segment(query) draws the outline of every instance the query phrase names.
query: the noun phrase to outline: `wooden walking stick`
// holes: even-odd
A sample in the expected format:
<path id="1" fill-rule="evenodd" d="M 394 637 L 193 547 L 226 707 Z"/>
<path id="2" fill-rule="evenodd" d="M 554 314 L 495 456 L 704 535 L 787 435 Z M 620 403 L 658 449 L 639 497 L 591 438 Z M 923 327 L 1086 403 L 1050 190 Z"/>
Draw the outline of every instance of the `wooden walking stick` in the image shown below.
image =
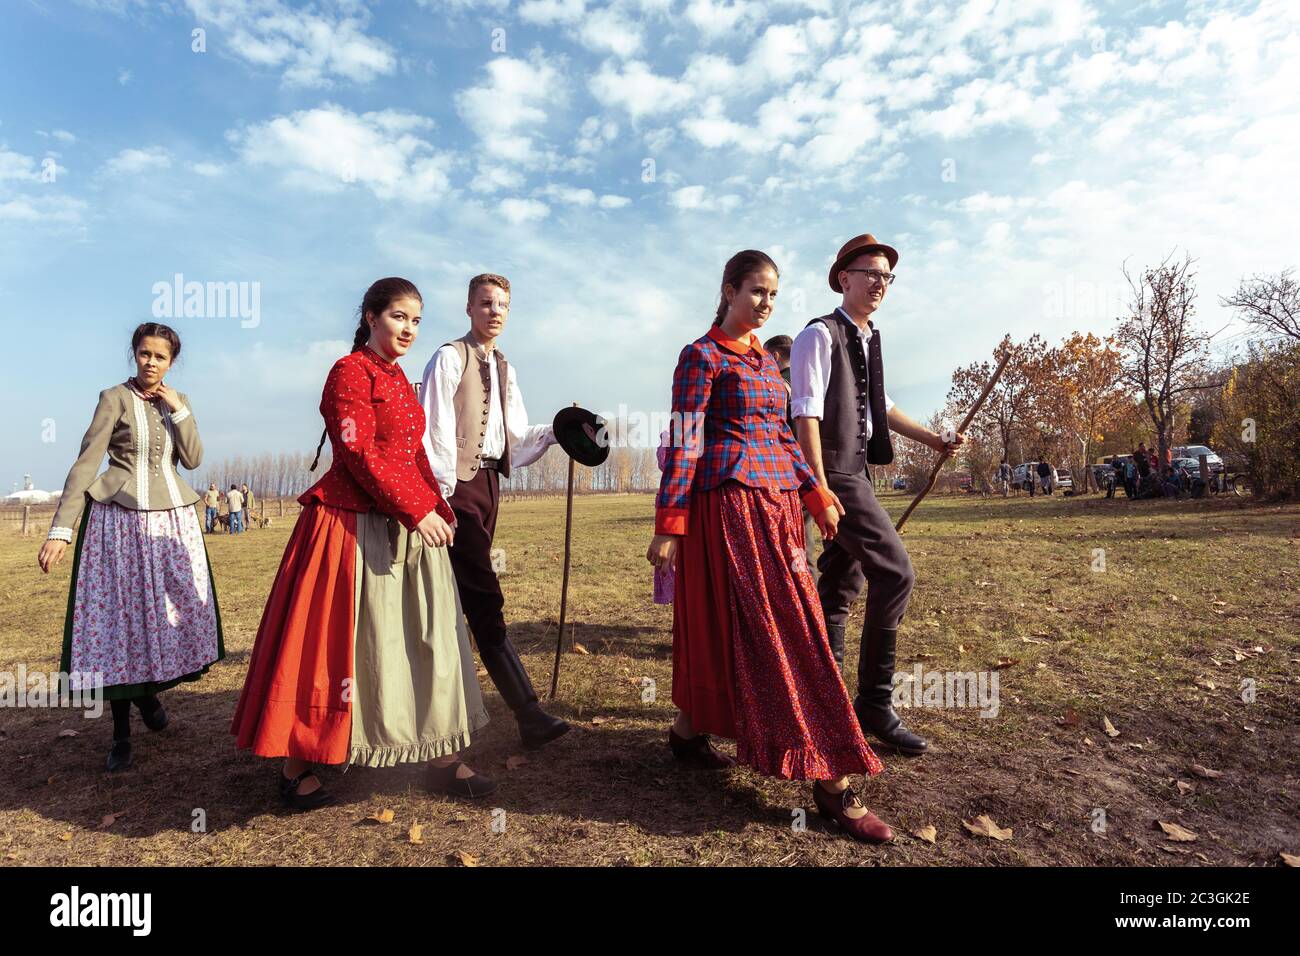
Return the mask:
<path id="1" fill-rule="evenodd" d="M 571 456 L 568 462 L 566 515 L 562 587 L 556 650 L 549 699 L 554 700 L 557 694 L 566 613 L 571 551 L 571 531 L 573 500 L 573 490 L 576 461 Z M 572 403 L 577 408 L 578 402 Z"/>
<path id="2" fill-rule="evenodd" d="M 1000 361 L 996 369 L 988 381 L 979 397 L 970 409 L 957 429 L 958 434 L 965 432 L 999 379 L 1011 355 L 1009 348 Z M 895 525 L 895 530 L 900 531 L 910 515 L 933 487 L 944 464 L 952 454 L 951 450 L 945 449 L 934 466 L 925 487 L 914 498 Z"/>

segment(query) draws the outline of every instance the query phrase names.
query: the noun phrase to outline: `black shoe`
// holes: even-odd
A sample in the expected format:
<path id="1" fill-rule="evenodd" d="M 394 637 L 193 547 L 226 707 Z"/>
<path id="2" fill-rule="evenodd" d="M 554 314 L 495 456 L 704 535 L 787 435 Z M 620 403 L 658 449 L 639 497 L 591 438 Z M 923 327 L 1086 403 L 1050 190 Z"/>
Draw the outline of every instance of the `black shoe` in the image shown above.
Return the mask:
<path id="1" fill-rule="evenodd" d="M 168 725 L 168 715 L 165 708 L 156 695 L 148 695 L 136 698 L 132 701 L 140 711 L 143 721 L 148 729 L 152 731 L 160 731 Z"/>
<path id="2" fill-rule="evenodd" d="M 570 729 L 570 725 L 561 719 L 548 714 L 540 707 L 537 696 L 526 671 L 513 646 L 506 638 L 497 647 L 480 647 L 480 657 L 493 682 L 516 718 L 524 747 L 530 749 L 540 747 L 564 734 Z"/>
<path id="3" fill-rule="evenodd" d="M 464 764 L 458 760 L 445 767 L 430 766 L 426 780 L 428 787 L 436 791 L 472 798 L 476 798 L 491 793 L 497 789 L 497 783 L 485 775 L 475 772 L 469 777 L 457 777 L 457 769 Z"/>
<path id="4" fill-rule="evenodd" d="M 287 805 L 293 809 L 303 811 L 309 811 L 332 803 L 334 798 L 322 785 L 315 790 L 307 794 L 298 794 L 298 787 L 304 779 L 315 774 L 314 768 L 309 767 L 303 772 L 292 778 L 285 777 L 282 770 L 279 776 L 280 795 Z"/>
<path id="5" fill-rule="evenodd" d="M 683 738 L 670 728 L 669 735 L 670 748 L 674 758 L 697 768 L 707 770 L 724 770 L 734 766 L 736 762 L 734 758 L 713 748 L 708 734 L 700 733 L 690 738 Z"/>
<path id="6" fill-rule="evenodd" d="M 863 732 L 870 734 L 900 753 L 911 756 L 923 755 L 928 749 L 928 742 L 906 728 L 892 706 L 893 676 L 895 666 L 897 629 L 864 625 L 863 641 L 858 669 L 858 694 L 853 705 Z"/>
<path id="7" fill-rule="evenodd" d="M 107 770 L 113 772 L 126 769 L 131 764 L 131 743 L 129 738 L 114 740 L 109 752 L 107 760 Z"/>

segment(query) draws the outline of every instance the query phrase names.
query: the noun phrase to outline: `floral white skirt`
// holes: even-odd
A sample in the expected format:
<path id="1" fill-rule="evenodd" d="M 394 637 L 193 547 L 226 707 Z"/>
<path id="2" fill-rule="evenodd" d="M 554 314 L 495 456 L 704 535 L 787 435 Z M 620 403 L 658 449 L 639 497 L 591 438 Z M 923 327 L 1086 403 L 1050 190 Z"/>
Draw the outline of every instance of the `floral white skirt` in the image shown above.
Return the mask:
<path id="1" fill-rule="evenodd" d="M 191 505 L 168 510 L 142 511 L 91 501 L 77 540 L 65 633 L 62 666 L 75 690 L 100 680 L 109 700 L 155 693 L 184 680 L 195 680 L 225 655 L 216 596 L 199 518 Z"/>

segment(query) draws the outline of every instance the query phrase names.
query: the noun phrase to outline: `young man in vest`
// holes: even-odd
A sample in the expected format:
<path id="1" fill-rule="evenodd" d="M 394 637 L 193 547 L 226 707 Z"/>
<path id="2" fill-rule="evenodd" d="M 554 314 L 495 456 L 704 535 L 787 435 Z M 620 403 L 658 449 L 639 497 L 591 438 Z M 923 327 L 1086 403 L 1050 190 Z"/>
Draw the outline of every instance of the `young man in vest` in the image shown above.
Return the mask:
<path id="1" fill-rule="evenodd" d="M 908 552 L 875 495 L 867 464 L 888 464 L 894 459 L 889 429 L 940 451 L 962 444 L 964 436 L 956 434 L 951 442 L 906 416 L 885 393 L 879 333 L 871 321 L 892 282 L 899 253 L 864 233 L 843 246 L 829 272 L 829 284 L 843 299 L 835 312 L 812 320 L 793 342 L 791 361 L 792 407 L 799 443 L 819 482 L 836 496 L 841 517 L 834 539 L 826 544 L 818 561 L 818 588 L 833 654 L 842 665 L 848 611 L 866 583 L 869 588 L 858 670 L 858 693 L 853 705 L 863 729 L 903 754 L 924 754 L 928 742 L 906 728 L 891 706 L 897 634 L 915 579 Z"/>
<path id="2" fill-rule="evenodd" d="M 539 747 L 569 730 L 569 724 L 542 711 L 532 684 L 508 636 L 503 612 L 504 600 L 491 554 L 499 501 L 499 480 L 510 475 L 511 467 L 522 467 L 538 459 L 555 440 L 551 425 L 529 425 L 514 369 L 495 345 L 509 317 L 510 282 L 500 275 L 484 274 L 471 279 L 466 310 L 472 326 L 466 335 L 439 348 L 425 369 L 420 397 L 428 420 L 424 443 L 434 475 L 457 520 L 449 555 L 463 609 L 486 669 L 517 721 L 524 746 Z"/>

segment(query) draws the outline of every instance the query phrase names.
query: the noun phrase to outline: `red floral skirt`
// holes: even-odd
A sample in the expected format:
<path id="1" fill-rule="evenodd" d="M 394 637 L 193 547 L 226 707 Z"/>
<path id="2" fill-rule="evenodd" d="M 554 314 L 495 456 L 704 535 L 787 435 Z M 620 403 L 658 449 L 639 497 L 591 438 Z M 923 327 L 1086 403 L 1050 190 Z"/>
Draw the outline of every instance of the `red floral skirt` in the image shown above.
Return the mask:
<path id="1" fill-rule="evenodd" d="M 688 716 L 697 731 L 737 740 L 737 760 L 763 774 L 786 779 L 830 779 L 854 773 L 877 773 L 884 768 L 862 734 L 830 647 L 815 583 L 806 564 L 802 514 L 797 492 L 748 487 L 730 480 L 715 489 L 692 493 L 688 530 L 678 551 L 674 607 L 673 702 Z"/>

